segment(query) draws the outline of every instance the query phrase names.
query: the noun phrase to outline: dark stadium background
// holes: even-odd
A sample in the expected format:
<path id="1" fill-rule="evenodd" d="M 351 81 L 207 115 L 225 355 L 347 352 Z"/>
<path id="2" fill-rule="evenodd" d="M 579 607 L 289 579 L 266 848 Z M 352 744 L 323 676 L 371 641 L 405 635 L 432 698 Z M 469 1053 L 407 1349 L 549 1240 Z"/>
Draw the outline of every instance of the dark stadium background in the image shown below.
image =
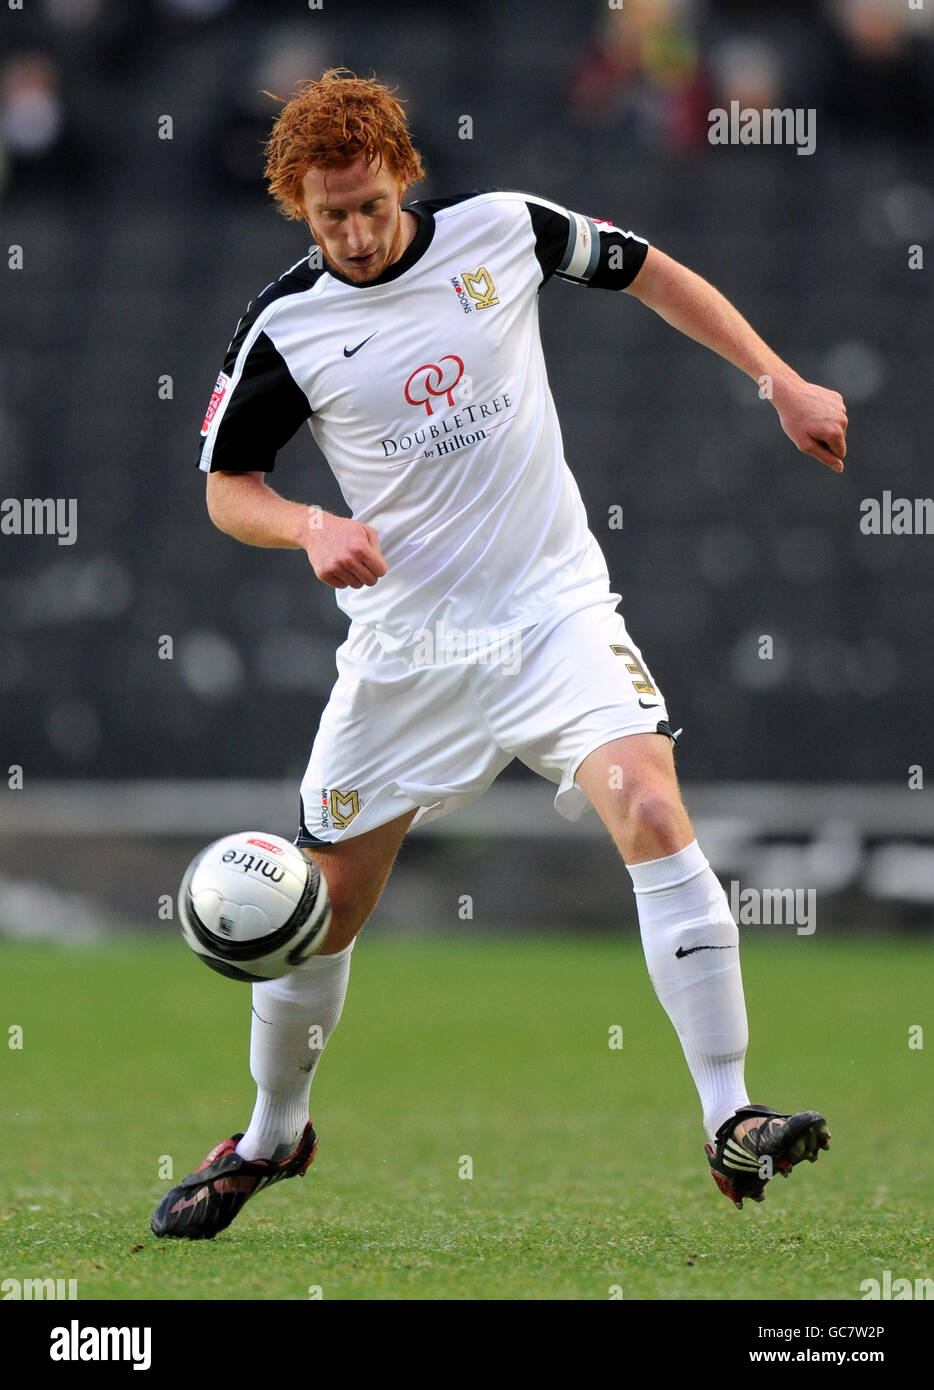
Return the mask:
<path id="1" fill-rule="evenodd" d="M 631 300 L 553 282 L 542 295 L 543 337 L 567 452 L 627 617 L 684 733 L 679 767 L 703 845 L 721 873 L 755 885 L 816 888 L 823 924 L 930 926 L 934 887 L 934 828 L 930 753 L 934 587 L 930 535 L 865 535 L 859 526 L 863 499 L 930 495 L 932 265 L 934 261 L 934 7 L 914 12 L 901 0 L 812 3 L 575 3 L 547 0 L 457 4 L 203 0 L 36 2 L 3 14 L 0 56 L 0 222 L 4 257 L 0 349 L 0 498 L 77 498 L 78 542 L 60 547 L 53 536 L 0 535 L 0 920 L 12 935 L 85 935 L 130 923 L 167 929 L 155 906 L 205 839 L 250 824 L 292 835 L 299 784 L 346 622 L 299 554 L 245 548 L 210 527 L 195 462 L 199 425 L 228 340 L 248 300 L 308 249 L 307 231 L 279 217 L 262 184 L 262 142 L 277 108 L 262 89 L 287 97 L 297 79 L 339 64 L 399 86 L 430 175 L 414 197 L 511 185 L 631 228 L 713 281 L 802 375 L 845 393 L 850 417 L 848 469 L 840 479 L 795 450 L 751 382 Z M 613 927 L 634 916 L 626 877 L 592 817 L 569 831 L 550 809 L 550 790 L 514 766 L 476 807 L 409 842 L 377 920 L 389 927 L 465 929 L 456 902 L 471 891 L 477 924 Z M 708 144 L 707 110 L 739 104 L 816 109 L 817 151 Z M 288 495 L 339 508 L 337 489 L 304 429 L 282 454 L 271 481 Z M 773 658 L 760 660 L 760 636 L 773 638 Z M 23 247 L 22 269 L 6 268 L 14 246 Z M 928 259 L 910 270 L 913 245 Z"/>

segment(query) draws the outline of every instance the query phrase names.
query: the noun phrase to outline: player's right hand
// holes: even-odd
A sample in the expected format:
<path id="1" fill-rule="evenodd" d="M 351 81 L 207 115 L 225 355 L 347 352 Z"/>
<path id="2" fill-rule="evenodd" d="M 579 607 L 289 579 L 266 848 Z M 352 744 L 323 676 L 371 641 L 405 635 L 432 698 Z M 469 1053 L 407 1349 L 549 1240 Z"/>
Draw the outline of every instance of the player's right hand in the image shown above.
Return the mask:
<path id="1" fill-rule="evenodd" d="M 840 393 L 803 380 L 795 374 L 790 384 L 784 382 L 775 384 L 772 403 L 778 414 L 783 430 L 801 451 L 814 457 L 838 473 L 843 472 L 846 452 L 846 435 L 848 420 L 844 399 Z"/>
<path id="2" fill-rule="evenodd" d="M 316 576 L 335 589 L 371 587 L 387 572 L 386 562 L 381 552 L 378 535 L 374 528 L 349 518 L 339 517 L 317 508 L 311 508 L 305 549 Z"/>

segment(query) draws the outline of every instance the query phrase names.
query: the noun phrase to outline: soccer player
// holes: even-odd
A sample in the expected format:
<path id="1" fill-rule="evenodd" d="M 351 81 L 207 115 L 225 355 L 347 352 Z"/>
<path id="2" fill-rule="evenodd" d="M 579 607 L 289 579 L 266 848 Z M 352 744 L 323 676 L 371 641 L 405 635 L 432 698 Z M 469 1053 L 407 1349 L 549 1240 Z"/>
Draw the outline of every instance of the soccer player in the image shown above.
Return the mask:
<path id="1" fill-rule="evenodd" d="M 408 827 L 478 798 L 514 757 L 557 785 L 556 809 L 573 820 L 591 803 L 607 826 L 632 877 L 648 973 L 678 1035 L 701 1101 L 711 1175 L 731 1201 L 761 1200 L 768 1179 L 827 1147 L 829 1131 L 819 1111 L 785 1114 L 749 1101 L 744 1082 L 747 1026 L 735 924 L 724 892 L 698 845 L 677 785 L 665 697 L 625 624 L 564 453 L 540 343 L 536 298 L 549 279 L 625 292 L 759 382 L 766 377 L 780 424 L 799 449 L 840 473 L 848 418 L 841 395 L 799 378 L 711 285 L 633 233 L 524 193 L 496 191 L 406 204 L 406 190 L 424 174 L 398 101 L 382 86 L 332 69 L 284 104 L 267 147 L 269 187 L 287 217 L 306 221 L 318 246 L 255 297 L 236 329 L 208 408 L 200 454 L 211 520 L 244 544 L 302 550 L 351 622 L 301 787 L 299 844 L 323 872 L 334 909 L 321 952 L 289 976 L 253 987 L 251 1067 L 258 1095 L 246 1133 L 225 1140 L 159 1204 L 151 1224 L 156 1235 L 204 1239 L 225 1228 L 256 1190 L 307 1170 L 317 1146 L 308 1111 L 310 1085 L 322 1049 L 341 1016 L 355 937 L 373 910 Z M 267 482 L 279 450 L 307 420 L 352 513 L 346 518 L 280 495 Z"/>

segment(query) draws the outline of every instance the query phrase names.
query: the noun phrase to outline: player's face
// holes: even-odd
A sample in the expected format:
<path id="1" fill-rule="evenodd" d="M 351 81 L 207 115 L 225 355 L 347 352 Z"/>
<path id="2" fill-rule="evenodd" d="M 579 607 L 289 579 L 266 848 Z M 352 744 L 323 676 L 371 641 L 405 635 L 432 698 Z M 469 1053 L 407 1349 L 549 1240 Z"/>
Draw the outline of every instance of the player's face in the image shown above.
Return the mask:
<path id="1" fill-rule="evenodd" d="M 329 264 L 350 280 L 361 283 L 374 279 L 401 256 L 411 238 L 401 206 L 404 188 L 384 162 L 376 171 L 361 158 L 345 168 L 334 169 L 310 168 L 304 177 L 302 184 L 305 212 L 312 234 Z"/>

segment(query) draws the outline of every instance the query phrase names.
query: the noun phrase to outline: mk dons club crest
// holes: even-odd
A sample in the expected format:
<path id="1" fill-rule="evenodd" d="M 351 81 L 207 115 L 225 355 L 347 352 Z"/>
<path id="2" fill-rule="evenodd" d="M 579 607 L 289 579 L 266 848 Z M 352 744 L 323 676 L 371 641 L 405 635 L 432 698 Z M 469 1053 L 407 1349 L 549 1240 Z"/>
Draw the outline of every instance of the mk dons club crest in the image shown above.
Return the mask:
<path id="1" fill-rule="evenodd" d="M 332 822 L 336 829 L 344 829 L 355 817 L 359 811 L 359 795 L 357 789 L 344 792 L 333 788 L 330 793 L 329 806 Z"/>
<path id="2" fill-rule="evenodd" d="M 495 306 L 500 302 L 496 293 L 496 288 L 490 273 L 485 267 L 481 266 L 475 272 L 462 272 L 461 281 L 468 294 L 474 301 L 478 309 Z"/>

